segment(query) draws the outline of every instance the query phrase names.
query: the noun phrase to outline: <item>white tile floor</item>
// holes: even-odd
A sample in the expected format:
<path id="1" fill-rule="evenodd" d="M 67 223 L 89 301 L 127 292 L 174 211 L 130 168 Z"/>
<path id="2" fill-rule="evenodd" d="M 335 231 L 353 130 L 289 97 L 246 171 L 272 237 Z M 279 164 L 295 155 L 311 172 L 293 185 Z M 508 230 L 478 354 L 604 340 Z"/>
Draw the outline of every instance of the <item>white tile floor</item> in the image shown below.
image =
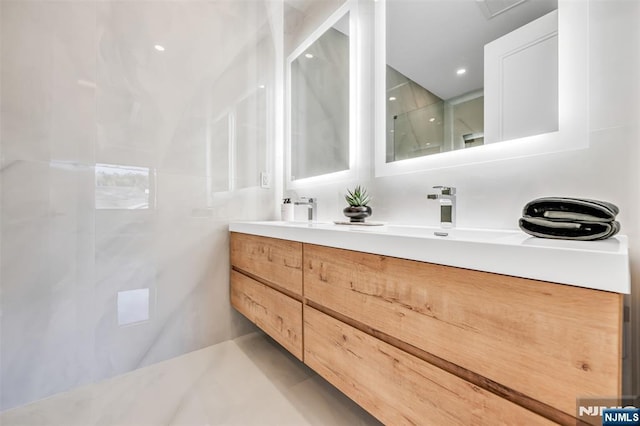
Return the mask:
<path id="1" fill-rule="evenodd" d="M 378 425 L 376 420 L 270 339 L 258 332 L 225 342 L 117 377 L 107 381 L 73 390 L 21 407 L 0 413 L 0 425 L 75 426 L 104 425 L 130 426 L 189 425 Z"/>

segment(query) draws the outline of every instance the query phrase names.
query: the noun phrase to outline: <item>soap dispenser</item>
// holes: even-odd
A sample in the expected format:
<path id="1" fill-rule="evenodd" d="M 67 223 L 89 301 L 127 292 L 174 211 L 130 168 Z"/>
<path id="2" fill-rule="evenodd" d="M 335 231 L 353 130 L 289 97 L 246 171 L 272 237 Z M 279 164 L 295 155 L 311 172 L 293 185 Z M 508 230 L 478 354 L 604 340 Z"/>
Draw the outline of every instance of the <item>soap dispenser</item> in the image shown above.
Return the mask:
<path id="1" fill-rule="evenodd" d="M 290 198 L 284 198 L 281 207 L 281 220 L 284 221 L 294 221 L 294 204 L 292 203 Z"/>

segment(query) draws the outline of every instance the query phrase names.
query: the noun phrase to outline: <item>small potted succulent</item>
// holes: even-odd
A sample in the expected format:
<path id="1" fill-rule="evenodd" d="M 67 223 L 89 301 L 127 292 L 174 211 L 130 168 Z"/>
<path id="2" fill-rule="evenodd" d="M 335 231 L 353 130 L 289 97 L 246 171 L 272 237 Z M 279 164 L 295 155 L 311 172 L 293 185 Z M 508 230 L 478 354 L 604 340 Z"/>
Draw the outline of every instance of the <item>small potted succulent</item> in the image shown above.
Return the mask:
<path id="1" fill-rule="evenodd" d="M 366 189 L 359 185 L 354 188 L 354 191 L 348 190 L 345 198 L 349 206 L 344 209 L 343 212 L 345 216 L 350 218 L 350 222 L 355 223 L 363 223 L 367 217 L 369 217 L 372 213 L 372 209 L 367 205 L 371 200 L 367 193 Z"/>

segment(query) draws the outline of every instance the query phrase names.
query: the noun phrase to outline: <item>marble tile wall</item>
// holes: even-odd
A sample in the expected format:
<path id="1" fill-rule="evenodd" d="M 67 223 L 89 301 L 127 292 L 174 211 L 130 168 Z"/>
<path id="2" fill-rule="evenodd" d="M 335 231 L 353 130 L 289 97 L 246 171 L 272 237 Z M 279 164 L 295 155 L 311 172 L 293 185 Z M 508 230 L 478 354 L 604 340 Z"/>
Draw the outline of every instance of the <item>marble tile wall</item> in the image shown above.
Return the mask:
<path id="1" fill-rule="evenodd" d="M 244 334 L 252 328 L 231 309 L 228 300 L 228 221 L 270 219 L 275 210 L 273 190 L 258 187 L 260 171 L 273 172 L 273 127 L 265 124 L 273 118 L 275 65 L 281 53 L 277 45 L 282 6 L 266 1 L 24 1 L 3 0 L 0 6 L 0 149 L 2 154 L 0 180 L 0 411 L 82 385 L 88 384 Z"/>

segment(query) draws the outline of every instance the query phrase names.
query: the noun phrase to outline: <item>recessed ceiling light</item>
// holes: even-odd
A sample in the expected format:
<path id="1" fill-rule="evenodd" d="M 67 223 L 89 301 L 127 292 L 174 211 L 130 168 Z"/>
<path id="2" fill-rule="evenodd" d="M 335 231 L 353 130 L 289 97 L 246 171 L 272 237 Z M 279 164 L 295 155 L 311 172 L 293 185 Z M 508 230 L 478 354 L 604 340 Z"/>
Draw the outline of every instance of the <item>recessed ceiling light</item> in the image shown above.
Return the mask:
<path id="1" fill-rule="evenodd" d="M 433 117 L 429 119 L 430 122 L 434 122 L 435 120 L 435 118 Z"/>
<path id="2" fill-rule="evenodd" d="M 314 55 L 310 53 L 306 53 L 305 56 L 305 57 L 310 59 L 314 57 Z"/>
<path id="3" fill-rule="evenodd" d="M 389 96 L 389 101 L 395 101 L 396 99 L 396 97 L 392 96 L 390 98 Z"/>
<path id="4" fill-rule="evenodd" d="M 466 69 L 465 68 L 461 68 L 456 71 L 457 76 L 458 75 L 462 75 L 466 73 Z"/>
<path id="5" fill-rule="evenodd" d="M 154 44 L 154 48 L 158 51 L 165 51 L 165 48 L 161 45 L 156 44 L 155 46 Z"/>
<path id="6" fill-rule="evenodd" d="M 261 89 L 265 89 L 263 88 L 267 87 L 263 84 L 262 84 L 258 86 L 260 90 Z"/>

